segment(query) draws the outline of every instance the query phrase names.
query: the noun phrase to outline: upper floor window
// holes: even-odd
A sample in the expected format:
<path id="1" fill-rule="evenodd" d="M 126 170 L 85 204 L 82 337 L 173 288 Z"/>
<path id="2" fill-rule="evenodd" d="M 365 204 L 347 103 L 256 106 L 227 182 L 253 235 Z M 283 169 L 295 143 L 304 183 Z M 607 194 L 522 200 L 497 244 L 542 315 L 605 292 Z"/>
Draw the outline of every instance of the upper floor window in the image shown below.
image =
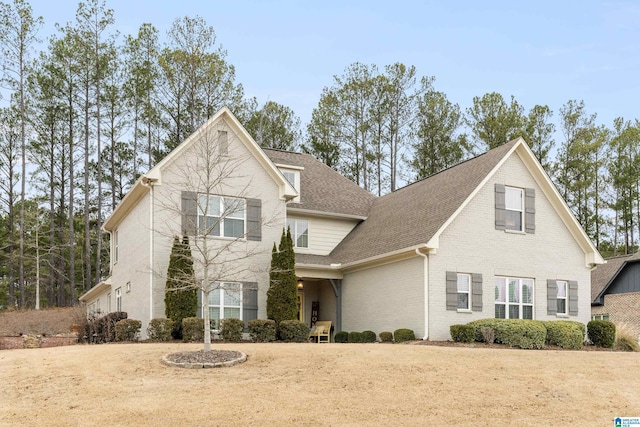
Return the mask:
<path id="1" fill-rule="evenodd" d="M 116 311 L 120 312 L 121 310 L 122 312 L 122 293 L 121 288 L 117 288 L 115 291 L 115 295 Z"/>
<path id="2" fill-rule="evenodd" d="M 523 231 L 523 225 L 524 203 L 523 190 L 521 189 L 510 187 L 505 187 L 505 205 L 506 215 L 505 228 L 508 230 Z"/>
<path id="3" fill-rule="evenodd" d="M 287 219 L 287 225 L 291 232 L 294 247 L 301 248 L 308 248 L 309 246 L 308 220 L 292 219 Z"/>
<path id="4" fill-rule="evenodd" d="M 198 230 L 200 235 L 206 235 L 237 238 L 245 236 L 245 200 L 243 199 L 213 195 L 198 194 Z"/>
<path id="5" fill-rule="evenodd" d="M 282 172 L 284 176 L 291 185 L 295 188 L 296 188 L 296 176 L 295 172 L 283 170 Z"/>

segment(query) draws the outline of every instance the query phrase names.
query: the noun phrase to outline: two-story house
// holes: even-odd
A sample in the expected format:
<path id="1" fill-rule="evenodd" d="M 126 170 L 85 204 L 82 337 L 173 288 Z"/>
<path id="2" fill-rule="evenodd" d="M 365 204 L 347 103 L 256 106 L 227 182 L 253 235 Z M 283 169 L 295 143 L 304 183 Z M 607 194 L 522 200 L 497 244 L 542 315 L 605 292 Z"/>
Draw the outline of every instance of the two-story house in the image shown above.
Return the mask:
<path id="1" fill-rule="evenodd" d="M 239 273 L 223 279 L 237 284 L 237 294 L 229 296 L 227 290 L 202 305 L 217 317 L 266 318 L 266 297 L 270 251 L 285 225 L 290 227 L 296 249 L 296 273 L 299 278 L 300 319 L 310 324 L 316 320 L 332 320 L 336 330 L 382 332 L 404 327 L 413 329 L 418 337 L 439 340 L 449 339 L 449 326 L 487 317 L 534 319 L 571 319 L 586 323 L 590 318 L 591 268 L 604 262 L 523 139 L 518 139 L 382 197 L 375 197 L 309 155 L 260 148 L 225 107 L 137 182 L 103 226 L 111 236 L 111 276 L 79 298 L 93 308 L 100 302 L 104 312 L 123 310 L 146 325 L 151 318 L 164 317 L 165 277 L 173 236 L 186 232 L 192 238 L 224 250 L 231 238 L 234 250 L 252 255 L 232 263 L 220 253 L 220 260 L 239 267 L 227 269 Z M 219 155 L 216 185 L 203 186 L 204 155 L 199 147 L 205 139 Z M 211 206 L 209 215 L 202 206 Z M 220 225 L 206 229 L 207 223 Z M 198 236 L 205 229 L 208 237 Z"/>

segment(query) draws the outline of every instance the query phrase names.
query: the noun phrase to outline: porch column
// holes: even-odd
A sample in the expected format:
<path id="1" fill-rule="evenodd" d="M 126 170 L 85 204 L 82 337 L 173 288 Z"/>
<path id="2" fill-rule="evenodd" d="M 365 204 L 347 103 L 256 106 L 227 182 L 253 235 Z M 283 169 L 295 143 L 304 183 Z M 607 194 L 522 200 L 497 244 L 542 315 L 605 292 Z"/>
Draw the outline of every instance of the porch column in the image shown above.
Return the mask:
<path id="1" fill-rule="evenodd" d="M 335 331 L 337 332 L 342 330 L 342 304 L 341 300 L 342 288 L 342 279 L 328 279 L 331 284 L 335 294 L 336 298 L 336 324 Z"/>

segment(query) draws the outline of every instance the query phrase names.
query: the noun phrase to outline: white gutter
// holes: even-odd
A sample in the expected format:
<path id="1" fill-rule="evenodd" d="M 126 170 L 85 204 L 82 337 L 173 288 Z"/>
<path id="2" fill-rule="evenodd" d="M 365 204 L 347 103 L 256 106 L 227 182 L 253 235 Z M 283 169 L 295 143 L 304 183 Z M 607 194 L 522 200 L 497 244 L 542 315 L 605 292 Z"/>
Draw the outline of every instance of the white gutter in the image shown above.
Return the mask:
<path id="1" fill-rule="evenodd" d="M 429 334 L 429 255 L 421 252 L 419 248 L 415 249 L 416 254 L 424 258 L 423 267 L 424 265 L 424 327 L 424 331 L 425 329 L 423 340 L 428 340 Z"/>

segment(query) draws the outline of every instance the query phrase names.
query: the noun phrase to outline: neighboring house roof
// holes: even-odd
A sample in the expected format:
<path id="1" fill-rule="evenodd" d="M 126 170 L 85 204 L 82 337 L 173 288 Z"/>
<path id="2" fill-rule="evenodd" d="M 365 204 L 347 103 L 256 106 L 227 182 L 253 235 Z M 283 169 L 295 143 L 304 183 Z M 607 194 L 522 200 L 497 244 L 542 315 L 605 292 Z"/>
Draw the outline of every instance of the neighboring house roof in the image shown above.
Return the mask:
<path id="1" fill-rule="evenodd" d="M 517 152 L 522 160 L 573 236 L 584 252 L 586 265 L 592 266 L 604 262 L 602 258 L 523 139 L 519 138 L 494 149 L 374 200 L 366 221 L 361 222 L 331 253 L 329 261 L 342 263 L 344 267 L 419 249 L 438 249 L 440 235 L 469 202 L 480 189 L 513 153 Z"/>
<path id="2" fill-rule="evenodd" d="M 263 149 L 267 156 L 277 165 L 286 165 L 304 168 L 300 173 L 300 202 L 291 202 L 287 203 L 287 209 L 292 212 L 296 210 L 328 214 L 338 214 L 363 219 L 367 217 L 371 206 L 376 197 L 336 171 L 316 159 L 311 155 L 272 149 Z"/>
<path id="3" fill-rule="evenodd" d="M 600 265 L 591 272 L 591 288 L 592 304 L 603 304 L 602 297 L 610 286 L 615 282 L 615 280 L 622 271 L 629 263 L 640 262 L 640 252 L 630 255 L 623 255 L 607 259 L 606 264 Z"/>

